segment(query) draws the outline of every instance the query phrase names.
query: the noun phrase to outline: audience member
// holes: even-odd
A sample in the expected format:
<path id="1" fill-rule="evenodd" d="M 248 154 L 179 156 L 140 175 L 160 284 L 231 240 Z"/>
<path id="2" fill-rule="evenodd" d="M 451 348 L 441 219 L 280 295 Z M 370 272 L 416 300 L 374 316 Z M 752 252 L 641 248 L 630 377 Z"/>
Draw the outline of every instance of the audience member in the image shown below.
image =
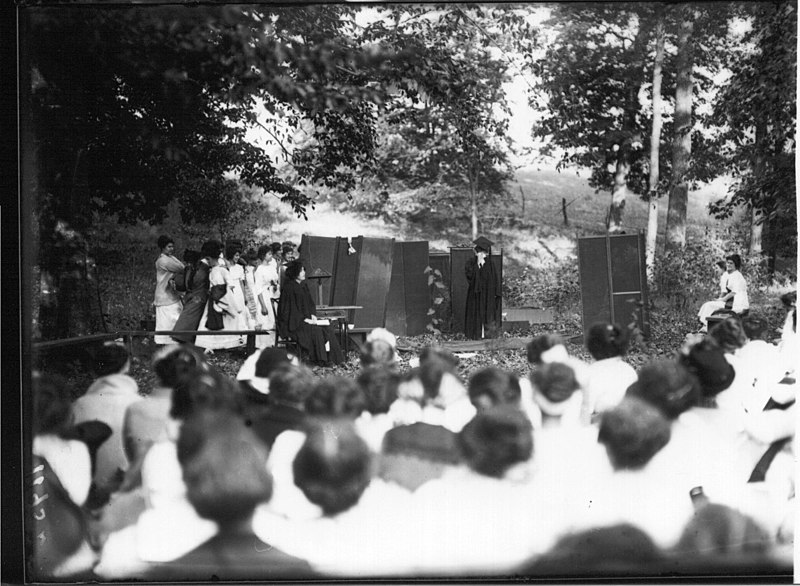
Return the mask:
<path id="1" fill-rule="evenodd" d="M 477 410 L 499 405 L 506 404 L 521 408 L 521 394 L 519 380 L 513 373 L 508 373 L 496 367 L 488 367 L 477 371 L 470 377 L 467 388 L 470 400 Z"/>
<path id="2" fill-rule="evenodd" d="M 45 582 L 55 580 L 59 581 L 84 580 L 91 577 L 91 570 L 97 559 L 88 542 L 87 520 L 81 507 L 88 498 L 92 479 L 90 451 L 86 444 L 76 439 L 69 439 L 72 423 L 72 405 L 68 387 L 64 379 L 33 373 L 33 431 L 31 475 L 27 477 L 31 483 L 31 500 L 26 507 L 32 538 L 27 565 L 30 579 Z"/>
<path id="3" fill-rule="evenodd" d="M 98 449 L 93 477 L 94 483 L 101 492 L 109 493 L 115 491 L 119 486 L 129 465 L 129 461 L 124 448 L 123 428 L 126 410 L 132 404 L 140 400 L 137 382 L 128 375 L 130 367 L 130 357 L 126 348 L 120 344 L 111 342 L 103 345 L 95 355 L 94 368 L 97 378 L 88 389 L 84 395 L 76 400 L 73 409 L 75 422 L 100 421 L 107 424 L 111 429 L 111 435 Z"/>
<path id="4" fill-rule="evenodd" d="M 364 411 L 359 415 L 355 422 L 358 432 L 368 444 L 373 453 L 380 453 L 385 433 L 393 427 L 393 422 L 389 414 L 389 409 L 398 396 L 398 389 L 400 381 L 400 374 L 388 364 L 379 363 L 362 369 L 355 380 L 363 393 L 365 401 Z"/>
<path id="5" fill-rule="evenodd" d="M 182 467 L 187 497 L 199 516 L 217 524 L 217 531 L 215 535 L 178 559 L 155 565 L 147 574 L 148 579 L 169 580 L 263 580 L 308 578 L 313 573 L 305 561 L 286 554 L 259 539 L 253 531 L 252 520 L 257 505 L 270 499 L 271 479 L 266 469 L 267 449 L 239 417 L 226 413 L 197 413 L 186 421 L 181 429 L 177 444 L 177 455 Z"/>
<path id="6" fill-rule="evenodd" d="M 587 422 L 598 417 L 601 412 L 615 406 L 622 400 L 629 385 L 636 380 L 636 371 L 623 360 L 629 346 L 629 333 L 627 329 L 616 324 L 598 323 L 591 326 L 587 334 L 586 345 L 595 362 L 589 365 L 586 376 L 588 381 L 583 391 L 582 421 Z"/>

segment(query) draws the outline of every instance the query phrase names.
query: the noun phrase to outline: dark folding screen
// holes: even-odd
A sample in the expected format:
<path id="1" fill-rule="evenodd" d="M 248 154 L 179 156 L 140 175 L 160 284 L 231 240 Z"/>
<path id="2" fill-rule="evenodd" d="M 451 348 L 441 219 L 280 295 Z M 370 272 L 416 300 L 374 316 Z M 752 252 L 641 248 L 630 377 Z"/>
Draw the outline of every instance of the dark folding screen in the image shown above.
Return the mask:
<path id="1" fill-rule="evenodd" d="M 428 284 L 428 275 L 424 272 L 428 265 L 428 241 L 419 241 L 419 242 L 402 242 L 403 262 L 403 277 L 404 284 L 406 324 L 407 335 L 413 336 L 425 333 L 427 325 L 431 322 L 428 314 L 431 304 L 430 290 Z"/>
<path id="2" fill-rule="evenodd" d="M 400 336 L 407 336 L 405 292 L 404 279 L 403 242 L 395 242 L 393 249 L 393 260 L 390 284 L 387 298 L 386 321 L 385 327 L 394 334 Z"/>
<path id="3" fill-rule="evenodd" d="M 355 305 L 356 295 L 356 282 L 361 251 L 364 238 L 359 236 L 352 239 L 352 248 L 356 251 L 350 254 L 347 238 L 336 238 L 336 245 L 332 287 L 331 288 L 331 305 Z"/>
<path id="4" fill-rule="evenodd" d="M 465 263 L 474 256 L 473 248 L 456 247 L 450 249 L 450 283 L 452 318 L 452 332 L 465 332 L 465 321 L 466 297 L 468 285 L 465 273 Z M 502 249 L 499 254 L 493 254 L 489 257 L 502 283 Z M 499 324 L 502 320 L 502 304 L 499 303 L 496 318 Z"/>
<path id="5" fill-rule="evenodd" d="M 308 275 L 312 274 L 316 268 L 320 268 L 333 275 L 337 242 L 337 238 L 303 235 L 301 240 L 300 257 Z M 323 304 L 330 305 L 332 282 L 333 278 L 322 279 L 323 289 Z M 319 305 L 317 281 L 311 279 L 309 283 L 309 289 L 315 302 Z"/>
<path id="6" fill-rule="evenodd" d="M 395 242 L 394 248 L 391 283 L 387 300 L 386 328 L 397 335 L 418 335 L 424 333 L 430 321 L 428 311 L 431 305 L 430 290 L 428 284 L 428 275 L 424 272 L 428 265 L 428 242 Z"/>
<path id="7" fill-rule="evenodd" d="M 392 272 L 394 240 L 386 238 L 367 238 L 359 237 L 361 244 L 358 255 L 358 264 L 355 289 L 355 305 L 363 306 L 363 309 L 355 310 L 354 319 L 354 327 L 359 328 L 368 328 L 383 327 L 385 323 L 387 300 Z M 339 250 L 348 248 L 346 239 L 340 237 Z"/>
<path id="8" fill-rule="evenodd" d="M 644 236 L 642 232 L 630 235 L 614 235 L 578 238 L 578 254 L 581 288 L 584 334 L 594 322 L 613 322 L 625 326 L 632 322 L 636 311 L 638 326 L 645 336 L 649 336 L 649 317 L 647 313 L 647 286 L 644 253 Z"/>

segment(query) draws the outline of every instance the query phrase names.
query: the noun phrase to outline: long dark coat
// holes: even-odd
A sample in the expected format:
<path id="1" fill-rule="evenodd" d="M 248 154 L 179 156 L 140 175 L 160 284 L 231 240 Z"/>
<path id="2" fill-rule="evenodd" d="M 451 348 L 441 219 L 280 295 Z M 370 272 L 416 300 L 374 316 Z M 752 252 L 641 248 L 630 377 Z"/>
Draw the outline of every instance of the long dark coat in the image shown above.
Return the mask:
<path id="1" fill-rule="evenodd" d="M 465 266 L 465 272 L 468 283 L 465 314 L 465 334 L 468 339 L 481 339 L 487 334 L 493 334 L 499 326 L 499 319 L 502 290 L 502 285 L 491 259 L 487 256 L 482 267 L 477 267 L 477 257 L 468 260 Z"/>
<path id="2" fill-rule="evenodd" d="M 331 362 L 338 364 L 344 360 L 344 356 L 337 339 L 331 328 L 325 328 L 308 324 L 304 320 L 316 314 L 316 306 L 311 295 L 306 282 L 299 283 L 295 280 L 286 280 L 282 288 L 278 305 L 276 323 L 277 332 L 279 336 L 296 340 L 310 362 Z M 325 342 L 330 342 L 330 353 L 325 350 Z"/>
<path id="3" fill-rule="evenodd" d="M 210 283 L 209 279 L 211 267 L 204 262 L 198 261 L 188 289 L 183 299 L 183 308 L 173 328 L 174 331 L 189 330 L 197 330 L 209 297 Z M 196 336 L 185 334 L 177 334 L 172 336 L 176 341 L 194 343 Z"/>

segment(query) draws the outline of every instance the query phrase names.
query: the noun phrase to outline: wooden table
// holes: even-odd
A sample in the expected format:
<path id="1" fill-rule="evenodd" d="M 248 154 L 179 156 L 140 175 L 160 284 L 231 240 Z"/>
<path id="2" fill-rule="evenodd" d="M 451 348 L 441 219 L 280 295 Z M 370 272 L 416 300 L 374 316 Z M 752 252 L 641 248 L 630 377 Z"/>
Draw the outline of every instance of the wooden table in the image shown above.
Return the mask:
<path id="1" fill-rule="evenodd" d="M 338 321 L 340 344 L 344 352 L 347 353 L 348 339 L 348 324 L 351 320 L 349 318 L 353 311 L 359 309 L 363 309 L 363 306 L 355 305 L 340 305 L 336 306 L 328 305 L 318 305 L 316 309 L 316 313 L 319 318 L 334 319 Z"/>

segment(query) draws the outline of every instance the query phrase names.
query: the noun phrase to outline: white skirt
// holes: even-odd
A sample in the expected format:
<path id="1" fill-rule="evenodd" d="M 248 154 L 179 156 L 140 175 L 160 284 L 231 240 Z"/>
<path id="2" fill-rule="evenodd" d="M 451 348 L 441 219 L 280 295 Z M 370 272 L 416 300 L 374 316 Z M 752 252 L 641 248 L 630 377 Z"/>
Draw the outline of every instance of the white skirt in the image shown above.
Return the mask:
<path id="1" fill-rule="evenodd" d="M 179 301 L 170 305 L 158 306 L 154 307 L 156 311 L 155 326 L 156 331 L 164 331 L 173 330 L 174 326 L 177 321 L 182 309 L 182 302 Z M 154 335 L 154 342 L 157 344 L 173 344 L 177 343 L 170 335 Z"/>

